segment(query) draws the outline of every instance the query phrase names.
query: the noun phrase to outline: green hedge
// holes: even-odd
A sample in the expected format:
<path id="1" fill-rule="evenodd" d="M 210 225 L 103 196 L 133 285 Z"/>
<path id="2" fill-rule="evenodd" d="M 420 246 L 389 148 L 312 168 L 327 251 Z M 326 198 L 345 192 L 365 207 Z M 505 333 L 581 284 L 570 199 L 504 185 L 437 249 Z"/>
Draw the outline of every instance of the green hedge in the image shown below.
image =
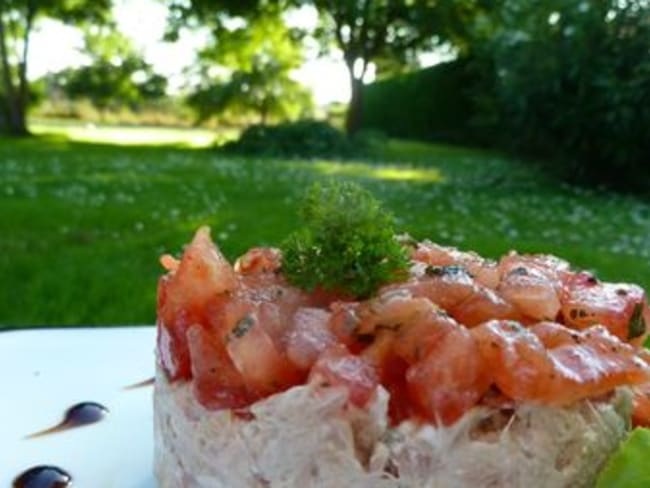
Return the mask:
<path id="1" fill-rule="evenodd" d="M 363 100 L 362 127 L 366 129 L 379 130 L 392 137 L 448 142 L 475 143 L 475 135 L 470 123 L 471 113 L 471 102 L 468 89 L 472 81 L 467 66 L 467 62 L 463 60 L 444 63 L 415 72 L 376 82 L 364 87 Z"/>

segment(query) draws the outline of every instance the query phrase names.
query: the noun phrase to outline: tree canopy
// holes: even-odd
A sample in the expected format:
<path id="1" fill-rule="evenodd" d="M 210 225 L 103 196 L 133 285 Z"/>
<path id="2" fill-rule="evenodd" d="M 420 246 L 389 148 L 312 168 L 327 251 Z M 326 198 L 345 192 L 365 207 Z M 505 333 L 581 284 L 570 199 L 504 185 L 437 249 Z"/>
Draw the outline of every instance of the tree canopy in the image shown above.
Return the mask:
<path id="1" fill-rule="evenodd" d="M 70 100 L 89 99 L 94 106 L 102 110 L 114 106 L 126 106 L 134 107 L 143 101 L 161 98 L 165 96 L 167 81 L 164 77 L 154 72 L 152 66 L 145 62 L 133 46 L 130 40 L 111 25 L 100 27 L 94 26 L 85 30 L 85 53 L 91 62 L 84 66 L 66 69 L 47 77 L 47 83 L 51 88 L 61 90 Z"/>
<path id="2" fill-rule="evenodd" d="M 307 5 L 312 6 L 318 11 L 320 21 L 316 31 L 311 34 L 319 41 L 323 51 L 328 51 L 334 47 L 341 49 L 349 75 L 351 97 L 346 122 L 347 133 L 355 132 L 359 127 L 363 78 L 371 61 L 382 61 L 385 65 L 396 61 L 399 65 L 413 59 L 418 50 L 430 47 L 448 37 L 459 17 L 458 13 L 474 0 L 463 0 L 456 2 L 449 0 L 344 0 L 333 2 L 329 0 L 242 1 L 223 1 L 192 0 L 172 2 L 169 26 L 169 37 L 174 38 L 183 27 L 203 26 L 210 30 L 217 41 L 214 46 L 222 52 L 245 52 L 240 39 L 232 39 L 232 18 L 239 19 L 243 24 L 253 26 L 262 21 L 269 11 L 274 11 L 277 20 L 285 10 Z M 202 89 L 202 97 L 197 98 L 197 105 L 210 99 L 219 104 L 231 97 L 227 94 L 239 91 L 232 86 L 222 84 L 220 89 Z M 279 69 L 275 66 L 265 66 L 258 56 L 250 56 L 251 61 L 259 67 L 255 80 L 259 80 L 262 72 L 271 74 Z M 247 86 L 251 80 L 244 81 L 244 77 L 233 77 L 238 86 Z M 231 60 L 226 53 L 219 61 L 227 64 Z M 202 60 L 216 62 L 217 58 L 203 56 Z M 287 73 L 291 69 L 289 65 L 284 65 L 287 69 L 279 70 Z M 268 39 L 269 46 L 273 44 L 273 39 Z"/>
<path id="3" fill-rule="evenodd" d="M 321 21 L 316 34 L 325 48 L 333 44 L 343 52 L 344 61 L 349 74 L 351 97 L 346 119 L 346 129 L 349 134 L 358 130 L 361 120 L 363 79 L 369 65 L 373 61 L 405 63 L 423 49 L 431 48 L 451 35 L 459 13 L 465 5 L 465 1 L 455 2 L 448 0 L 435 1 L 429 0 L 343 0 L 334 2 L 329 0 L 304 0 L 304 4 L 312 4 L 319 12 Z"/>
<path id="4" fill-rule="evenodd" d="M 99 25 L 108 19 L 111 5 L 110 0 L 0 0 L 0 82 L 2 86 L 1 92 L 4 97 L 4 107 L 6 114 L 6 129 L 13 134 L 27 134 L 26 113 L 29 100 L 29 89 L 27 77 L 27 70 L 31 35 L 36 21 L 41 17 L 47 17 L 59 20 L 65 23 L 74 23 L 91 22 Z"/>
<path id="5" fill-rule="evenodd" d="M 211 41 L 199 54 L 201 80 L 189 98 L 189 103 L 196 111 L 201 121 L 215 114 L 230 110 L 234 110 L 243 115 L 256 114 L 262 124 L 266 123 L 269 117 L 281 119 L 294 118 L 307 112 L 312 106 L 311 97 L 307 89 L 292 78 L 292 71 L 301 66 L 304 60 L 302 44 L 303 33 L 298 29 L 289 27 L 283 19 L 283 10 L 277 6 L 267 6 L 250 13 L 246 18 L 220 17 L 219 21 L 213 24 Z"/>

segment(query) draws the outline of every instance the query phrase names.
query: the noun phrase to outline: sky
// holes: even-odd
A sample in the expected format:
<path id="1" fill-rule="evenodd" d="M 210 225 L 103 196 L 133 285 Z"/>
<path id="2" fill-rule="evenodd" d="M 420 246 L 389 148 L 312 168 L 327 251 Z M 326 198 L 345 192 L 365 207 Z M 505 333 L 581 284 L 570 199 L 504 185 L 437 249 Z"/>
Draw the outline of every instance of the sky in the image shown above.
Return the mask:
<path id="1" fill-rule="evenodd" d="M 194 58 L 194 54 L 204 41 L 203 35 L 186 33 L 175 43 L 162 42 L 165 25 L 167 9 L 162 3 L 155 0 L 116 0 L 114 13 L 119 30 L 132 39 L 136 47 L 143 53 L 145 60 L 152 64 L 155 70 L 168 78 L 171 91 L 178 91 L 184 82 L 183 69 L 192 65 Z M 81 33 L 76 29 L 51 20 L 42 20 L 38 24 L 33 36 L 29 61 L 29 77 L 34 80 L 50 71 L 57 71 L 66 67 L 78 65 L 84 62 L 84 57 L 80 51 L 84 45 Z M 332 102 L 346 102 L 349 98 L 348 75 L 340 52 L 333 53 L 326 58 L 318 57 L 315 50 L 307 50 L 307 62 L 293 73 L 294 78 L 310 88 L 318 105 L 325 105 Z M 303 8 L 289 16 L 286 22 L 307 27 L 315 24 L 317 19 L 315 10 L 308 8 Z M 423 58 L 424 64 L 429 65 L 440 61 L 441 57 L 433 53 Z M 365 81 L 373 81 L 374 71 L 370 68 Z"/>

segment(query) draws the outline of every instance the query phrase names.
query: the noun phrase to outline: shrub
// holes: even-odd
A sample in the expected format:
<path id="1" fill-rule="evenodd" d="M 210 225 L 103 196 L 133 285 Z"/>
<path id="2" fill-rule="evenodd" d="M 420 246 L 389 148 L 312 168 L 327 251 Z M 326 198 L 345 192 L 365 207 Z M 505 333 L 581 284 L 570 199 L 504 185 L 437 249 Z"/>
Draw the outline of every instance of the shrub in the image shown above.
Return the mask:
<path id="1" fill-rule="evenodd" d="M 276 157 L 345 157 L 364 154 L 372 144 L 377 143 L 377 136 L 366 137 L 362 134 L 349 140 L 342 132 L 325 122 L 313 120 L 301 120 L 294 122 L 289 122 L 271 126 L 263 125 L 253 125 L 247 128 L 241 135 L 239 139 L 222 147 L 224 151 L 249 155 L 260 155 Z"/>

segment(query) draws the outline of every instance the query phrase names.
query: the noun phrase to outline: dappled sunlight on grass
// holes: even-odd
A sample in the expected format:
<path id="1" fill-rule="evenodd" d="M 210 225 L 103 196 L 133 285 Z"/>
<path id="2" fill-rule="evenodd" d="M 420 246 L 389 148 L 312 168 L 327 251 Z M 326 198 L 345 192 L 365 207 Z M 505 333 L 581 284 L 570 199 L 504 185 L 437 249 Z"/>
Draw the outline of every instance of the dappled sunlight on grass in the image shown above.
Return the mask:
<path id="1" fill-rule="evenodd" d="M 91 124 L 65 124 L 46 121 L 38 121 L 30 124 L 30 130 L 36 135 L 62 136 L 72 141 L 128 146 L 135 145 L 177 145 L 192 148 L 208 147 L 214 144 L 217 139 L 223 140 L 233 137 L 228 133 L 217 134 L 213 131 L 204 129 L 154 127 L 142 127 L 106 126 Z"/>
<path id="2" fill-rule="evenodd" d="M 372 164 L 326 161 L 317 161 L 311 164 L 315 170 L 325 175 L 332 176 L 343 176 L 367 178 L 380 180 L 397 181 L 404 181 L 434 183 L 444 182 L 444 178 L 439 169 L 431 167 L 427 168 L 414 168 L 395 166 L 374 165 Z"/>
<path id="3" fill-rule="evenodd" d="M 485 157 L 491 154 L 488 151 L 448 145 L 442 144 L 431 144 L 423 142 L 391 139 L 379 150 L 378 158 L 383 161 L 393 161 L 402 163 L 417 164 L 436 164 L 440 162 L 470 161 L 479 164 L 487 158 Z"/>

